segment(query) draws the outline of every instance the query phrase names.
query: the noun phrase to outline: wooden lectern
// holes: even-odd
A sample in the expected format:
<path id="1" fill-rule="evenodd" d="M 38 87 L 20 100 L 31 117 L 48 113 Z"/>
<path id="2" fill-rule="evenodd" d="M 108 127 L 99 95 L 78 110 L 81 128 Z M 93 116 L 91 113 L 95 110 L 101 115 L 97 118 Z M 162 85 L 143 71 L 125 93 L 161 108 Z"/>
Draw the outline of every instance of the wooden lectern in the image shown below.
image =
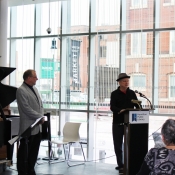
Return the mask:
<path id="1" fill-rule="evenodd" d="M 145 156 L 147 154 L 148 150 L 148 138 L 149 118 L 149 110 L 151 109 L 126 109 L 124 112 L 124 125 L 125 123 L 124 130 L 124 175 L 136 175 L 138 172 L 141 166 Z"/>

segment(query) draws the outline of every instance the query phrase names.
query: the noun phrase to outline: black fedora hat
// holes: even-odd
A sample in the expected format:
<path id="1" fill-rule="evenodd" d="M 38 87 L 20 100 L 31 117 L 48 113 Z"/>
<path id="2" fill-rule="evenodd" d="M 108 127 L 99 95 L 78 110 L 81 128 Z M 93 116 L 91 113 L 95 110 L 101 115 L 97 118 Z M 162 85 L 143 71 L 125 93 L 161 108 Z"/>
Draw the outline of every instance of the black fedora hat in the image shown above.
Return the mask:
<path id="1" fill-rule="evenodd" d="M 125 73 L 121 73 L 118 75 L 118 79 L 115 81 L 118 81 L 125 78 L 130 78 L 130 76 L 129 76 Z"/>

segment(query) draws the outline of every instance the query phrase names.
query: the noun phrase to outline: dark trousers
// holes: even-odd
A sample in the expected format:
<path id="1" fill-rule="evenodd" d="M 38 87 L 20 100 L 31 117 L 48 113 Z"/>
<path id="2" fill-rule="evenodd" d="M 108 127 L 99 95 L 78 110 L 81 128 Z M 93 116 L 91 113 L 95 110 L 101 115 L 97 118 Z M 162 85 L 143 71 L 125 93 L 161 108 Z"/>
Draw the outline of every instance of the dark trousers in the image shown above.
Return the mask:
<path id="1" fill-rule="evenodd" d="M 114 124 L 112 125 L 113 141 L 114 145 L 114 149 L 116 156 L 118 166 L 121 167 L 123 166 L 123 159 L 122 161 L 123 154 L 122 147 L 123 143 L 124 131 L 124 125 Z"/>
<path id="2" fill-rule="evenodd" d="M 28 139 L 28 155 L 27 154 L 26 145 L 26 141 L 23 137 L 20 141 L 20 145 L 18 150 L 17 159 L 17 165 L 18 175 L 25 175 L 25 172 L 28 172 L 28 175 L 36 175 L 35 172 L 34 167 L 37 160 L 37 158 L 39 150 L 41 139 L 41 134 L 39 131 L 39 133 L 35 135 L 31 135 Z M 27 162 L 27 164 L 25 161 L 28 156 Z"/>

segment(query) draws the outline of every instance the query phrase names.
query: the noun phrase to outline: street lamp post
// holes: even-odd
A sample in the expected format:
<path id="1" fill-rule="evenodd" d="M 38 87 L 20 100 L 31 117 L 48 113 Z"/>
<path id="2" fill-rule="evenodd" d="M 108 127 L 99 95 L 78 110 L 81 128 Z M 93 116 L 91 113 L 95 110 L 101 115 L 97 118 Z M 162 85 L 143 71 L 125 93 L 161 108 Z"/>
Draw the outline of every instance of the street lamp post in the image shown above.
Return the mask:
<path id="1" fill-rule="evenodd" d="M 54 52 L 53 54 L 53 72 L 52 85 L 52 105 L 54 102 L 54 84 L 55 72 L 55 68 L 54 70 L 55 66 L 55 61 Z M 52 41 L 51 49 L 57 49 L 56 45 L 56 41 L 54 37 Z"/>

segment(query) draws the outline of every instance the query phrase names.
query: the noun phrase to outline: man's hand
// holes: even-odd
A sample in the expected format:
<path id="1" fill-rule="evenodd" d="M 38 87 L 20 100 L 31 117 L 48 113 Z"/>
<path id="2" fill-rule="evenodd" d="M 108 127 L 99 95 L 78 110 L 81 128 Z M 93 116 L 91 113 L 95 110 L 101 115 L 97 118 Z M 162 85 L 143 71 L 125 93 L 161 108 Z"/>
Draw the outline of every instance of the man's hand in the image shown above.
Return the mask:
<path id="1" fill-rule="evenodd" d="M 43 118 L 37 123 L 39 124 L 43 124 L 45 122 L 45 118 Z"/>
<path id="2" fill-rule="evenodd" d="M 123 109 L 119 112 L 121 113 L 125 111 L 125 109 Z"/>
<path id="3" fill-rule="evenodd" d="M 125 109 L 121 109 L 123 110 L 119 110 L 121 111 L 117 113 L 120 114 L 125 111 Z"/>

